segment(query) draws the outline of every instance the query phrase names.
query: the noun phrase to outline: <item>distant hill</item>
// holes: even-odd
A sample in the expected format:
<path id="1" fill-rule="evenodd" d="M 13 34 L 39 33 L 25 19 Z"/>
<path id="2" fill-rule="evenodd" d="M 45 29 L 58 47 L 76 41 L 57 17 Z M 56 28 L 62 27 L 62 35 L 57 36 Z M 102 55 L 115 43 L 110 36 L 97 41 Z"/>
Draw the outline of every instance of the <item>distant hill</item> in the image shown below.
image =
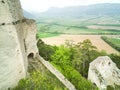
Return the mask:
<path id="1" fill-rule="evenodd" d="M 28 18 L 34 18 L 35 16 L 29 12 L 25 11 L 24 9 L 23 11 L 23 15 Z"/>
<path id="2" fill-rule="evenodd" d="M 86 15 L 95 15 L 99 16 L 97 15 L 101 16 L 105 16 L 105 15 L 107 16 L 120 15 L 120 4 L 112 3 L 114 4 L 110 3 L 105 3 L 101 4 L 96 4 L 85 6 L 74 6 L 62 8 L 58 8 L 54 7 L 49 9 L 48 11 L 41 13 L 40 13 L 35 16 L 42 17 L 63 17 L 67 16 L 72 17 L 78 17 Z"/>

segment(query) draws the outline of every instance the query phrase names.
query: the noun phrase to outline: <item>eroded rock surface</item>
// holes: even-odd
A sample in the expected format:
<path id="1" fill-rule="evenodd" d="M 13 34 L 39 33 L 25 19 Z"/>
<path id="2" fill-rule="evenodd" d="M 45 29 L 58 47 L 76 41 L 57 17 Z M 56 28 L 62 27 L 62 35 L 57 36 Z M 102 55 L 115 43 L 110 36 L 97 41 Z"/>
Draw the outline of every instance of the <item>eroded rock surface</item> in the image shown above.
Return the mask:
<path id="1" fill-rule="evenodd" d="M 11 88 L 15 86 L 20 79 L 26 77 L 27 70 L 28 64 L 27 56 L 31 53 L 33 53 L 33 55 L 37 55 L 35 54 L 39 51 L 37 51 L 36 40 L 36 30 L 35 21 L 33 20 L 24 18 L 22 12 L 21 6 L 19 0 L 0 0 L 0 90 L 8 90 L 8 88 Z"/>
<path id="2" fill-rule="evenodd" d="M 89 69 L 88 78 L 89 80 L 94 83 L 98 86 L 100 90 L 106 90 L 108 85 L 112 86 L 116 85 L 120 85 L 120 71 L 117 67 L 115 63 L 107 56 L 102 56 L 100 57 L 99 57 L 92 62 L 91 61 Z"/>

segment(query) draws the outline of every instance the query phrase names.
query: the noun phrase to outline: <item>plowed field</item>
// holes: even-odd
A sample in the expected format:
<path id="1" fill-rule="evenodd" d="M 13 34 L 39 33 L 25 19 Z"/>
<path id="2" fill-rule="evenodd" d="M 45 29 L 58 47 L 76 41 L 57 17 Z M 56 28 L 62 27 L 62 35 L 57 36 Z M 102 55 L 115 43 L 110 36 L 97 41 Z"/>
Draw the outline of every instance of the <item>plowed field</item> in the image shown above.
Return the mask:
<path id="1" fill-rule="evenodd" d="M 75 44 L 76 43 L 81 42 L 86 39 L 90 39 L 93 45 L 94 45 L 100 50 L 104 50 L 108 53 L 110 54 L 111 53 L 118 53 L 116 54 L 120 53 L 114 49 L 100 38 L 102 36 L 98 35 L 60 35 L 60 36 L 45 38 L 41 39 L 47 44 L 52 45 L 57 45 L 58 46 L 65 43 L 65 40 L 73 40 Z"/>

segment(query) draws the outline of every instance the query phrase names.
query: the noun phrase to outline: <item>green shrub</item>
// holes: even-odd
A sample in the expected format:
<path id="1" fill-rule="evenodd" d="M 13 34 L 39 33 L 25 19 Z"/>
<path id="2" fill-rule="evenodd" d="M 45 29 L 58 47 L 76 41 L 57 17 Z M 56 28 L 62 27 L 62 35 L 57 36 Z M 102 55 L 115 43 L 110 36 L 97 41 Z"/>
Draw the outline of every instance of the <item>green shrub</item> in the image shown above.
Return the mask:
<path id="1" fill-rule="evenodd" d="M 112 86 L 107 86 L 107 90 L 120 90 L 120 86 L 116 85 L 114 87 Z"/>
<path id="2" fill-rule="evenodd" d="M 112 54 L 110 54 L 109 57 L 111 58 L 114 63 L 116 63 L 117 66 L 120 70 L 120 55 Z"/>
<path id="3" fill-rule="evenodd" d="M 66 78 L 74 85 L 77 90 L 99 90 L 95 87 L 97 86 L 95 86 L 89 81 L 80 75 L 80 73 L 70 66 L 66 65 L 67 66 L 63 65 L 65 66 L 61 66 L 53 64 Z"/>
<path id="4" fill-rule="evenodd" d="M 52 62 L 51 62 L 64 76 L 75 86 L 77 90 L 96 90 L 97 88 L 93 86 L 91 82 L 90 82 L 86 79 L 81 76 L 81 75 L 78 71 L 74 69 L 71 62 L 72 62 L 71 57 L 71 55 L 73 55 L 70 48 L 63 45 L 59 47 L 58 47 L 55 52 L 51 57 Z"/>
<path id="5" fill-rule="evenodd" d="M 58 81 L 57 84 L 55 80 L 54 82 L 54 78 L 50 76 L 46 76 L 46 75 L 38 71 L 35 71 L 31 73 L 29 78 L 21 79 L 18 84 L 18 86 L 17 86 L 13 89 L 11 90 L 68 90 L 66 88 L 62 86 Z"/>
<path id="6" fill-rule="evenodd" d="M 39 39 L 37 44 L 39 52 L 39 53 L 44 59 L 48 61 L 51 60 L 50 57 L 54 52 L 55 51 L 54 47 L 46 44 L 40 39 Z"/>

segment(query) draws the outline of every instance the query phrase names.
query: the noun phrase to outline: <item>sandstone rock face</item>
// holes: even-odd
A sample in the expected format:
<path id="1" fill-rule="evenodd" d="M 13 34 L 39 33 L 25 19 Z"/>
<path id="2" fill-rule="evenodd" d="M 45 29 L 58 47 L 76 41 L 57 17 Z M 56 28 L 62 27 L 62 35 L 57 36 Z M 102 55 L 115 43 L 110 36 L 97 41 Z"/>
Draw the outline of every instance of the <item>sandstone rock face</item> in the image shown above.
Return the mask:
<path id="1" fill-rule="evenodd" d="M 38 51 L 36 43 L 37 43 L 36 38 L 36 34 L 37 32 L 35 20 L 29 19 L 25 19 L 25 22 L 21 23 L 23 24 L 24 35 L 25 45 L 26 52 L 28 57 L 30 54 L 33 54 L 34 59 L 35 58 L 37 53 L 38 53 Z"/>
<path id="2" fill-rule="evenodd" d="M 27 56 L 31 53 L 33 53 L 35 57 L 36 53 L 38 53 L 36 43 L 36 29 L 35 22 L 34 20 L 30 20 L 23 17 L 22 11 L 19 0 L 1 0 L 0 3 L 0 90 L 8 90 L 8 88 L 14 87 L 20 79 L 25 77 L 26 75 L 28 65 Z"/>
<path id="3" fill-rule="evenodd" d="M 117 67 L 115 63 L 107 56 L 102 56 L 100 57 L 99 57 L 92 62 L 91 61 L 89 69 L 88 78 L 89 80 L 94 83 L 98 86 L 100 90 L 106 90 L 108 85 L 112 86 L 116 85 L 120 85 L 120 71 Z"/>

